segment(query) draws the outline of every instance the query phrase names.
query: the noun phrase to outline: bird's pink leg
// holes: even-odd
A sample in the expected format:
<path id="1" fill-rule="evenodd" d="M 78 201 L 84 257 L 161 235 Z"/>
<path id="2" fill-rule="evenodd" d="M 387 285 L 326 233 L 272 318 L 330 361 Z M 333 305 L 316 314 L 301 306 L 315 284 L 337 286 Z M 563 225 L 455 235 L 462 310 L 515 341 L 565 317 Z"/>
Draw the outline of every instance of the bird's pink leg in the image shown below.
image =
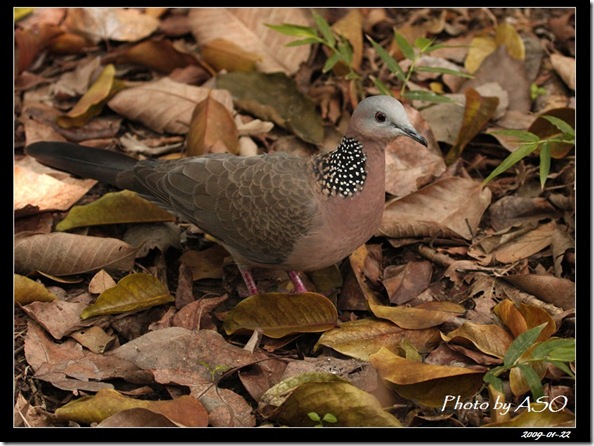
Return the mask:
<path id="1" fill-rule="evenodd" d="M 304 293 L 308 292 L 298 274 L 294 271 L 287 271 L 287 273 L 291 280 L 294 286 L 295 292 L 296 293 Z"/>
<path id="2" fill-rule="evenodd" d="M 239 270 L 246 285 L 250 296 L 258 294 L 258 290 L 252 275 L 249 269 L 239 266 Z"/>

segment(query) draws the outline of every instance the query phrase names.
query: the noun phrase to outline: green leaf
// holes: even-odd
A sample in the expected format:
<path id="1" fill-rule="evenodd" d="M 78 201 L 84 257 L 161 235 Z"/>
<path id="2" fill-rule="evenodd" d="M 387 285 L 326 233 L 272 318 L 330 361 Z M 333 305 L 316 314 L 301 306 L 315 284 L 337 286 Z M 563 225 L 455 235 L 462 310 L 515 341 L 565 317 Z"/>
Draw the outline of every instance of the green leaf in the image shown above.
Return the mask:
<path id="1" fill-rule="evenodd" d="M 337 49 L 338 51 L 341 55 L 344 63 L 348 65 L 350 67 L 352 63 L 353 57 L 353 53 L 352 48 L 348 41 L 344 39 L 341 38 L 337 45 Z"/>
<path id="2" fill-rule="evenodd" d="M 473 78 L 474 76 L 470 74 L 455 70 L 440 67 L 418 66 L 414 69 L 419 72 L 434 72 L 444 74 L 448 74 L 468 78 Z"/>
<path id="3" fill-rule="evenodd" d="M 321 419 L 319 415 L 315 412 L 310 412 L 307 414 L 310 419 L 317 422 L 321 421 Z"/>
<path id="4" fill-rule="evenodd" d="M 541 190 L 543 190 L 547 178 L 550 171 L 551 155 L 550 145 L 548 142 L 544 142 L 541 147 L 540 155 L 540 159 L 539 174 L 540 178 Z"/>
<path id="5" fill-rule="evenodd" d="M 285 46 L 288 47 L 292 47 L 296 46 L 312 44 L 323 43 L 322 39 L 315 37 L 317 38 L 309 38 L 295 41 L 287 43 Z"/>
<path id="6" fill-rule="evenodd" d="M 499 378 L 496 376 L 495 372 L 500 369 L 502 370 L 506 369 L 501 367 L 496 367 L 488 372 L 484 375 L 483 380 L 484 382 L 493 386 L 497 391 L 502 392 L 504 391 L 503 386 L 503 381 Z"/>
<path id="7" fill-rule="evenodd" d="M 575 376 L 569 367 L 564 362 L 558 361 L 549 360 L 548 362 L 549 362 L 566 373 L 569 376 L 575 380 Z"/>
<path id="8" fill-rule="evenodd" d="M 511 167 L 534 151 L 538 148 L 538 143 L 527 143 L 522 145 L 514 152 L 510 154 L 507 158 L 503 160 L 501 164 L 491 172 L 491 173 L 483 182 L 484 185 Z"/>
<path id="9" fill-rule="evenodd" d="M 274 30 L 283 34 L 298 37 L 315 38 L 319 38 L 316 30 L 310 27 L 290 24 L 275 25 L 269 24 L 264 25 Z"/>
<path id="10" fill-rule="evenodd" d="M 396 76 L 400 81 L 405 82 L 406 77 L 404 72 L 396 60 L 380 45 L 371 38 L 372 37 L 367 36 L 368 39 L 372 44 L 377 53 L 380 58 L 386 65 L 390 72 Z"/>
<path id="11" fill-rule="evenodd" d="M 536 399 L 544 395 L 542 384 L 539 376 L 534 369 L 530 366 L 526 364 L 518 364 L 517 366 L 521 371 L 523 376 L 527 383 L 530 388 L 533 398 Z"/>
<path id="12" fill-rule="evenodd" d="M 429 46 L 424 49 L 424 54 L 427 54 L 433 51 L 444 48 L 449 48 L 454 46 L 451 46 L 440 43 L 436 44 L 434 44 Z"/>
<path id="13" fill-rule="evenodd" d="M 512 343 L 504 357 L 504 365 L 508 367 L 515 365 L 520 356 L 525 353 L 527 349 L 531 347 L 547 324 L 547 322 L 532 328 L 519 335 Z"/>
<path id="14" fill-rule="evenodd" d="M 491 134 L 498 134 L 511 137 L 527 142 L 537 142 L 540 140 L 539 136 L 533 133 L 523 130 L 497 130 L 489 132 Z"/>
<path id="15" fill-rule="evenodd" d="M 575 339 L 573 338 L 562 339 L 558 338 L 551 338 L 537 345 L 531 352 L 531 357 L 535 360 L 559 361 L 570 362 L 575 361 Z"/>
<path id="16" fill-rule="evenodd" d="M 394 32 L 396 42 L 405 57 L 410 60 L 415 60 L 415 52 L 412 46 L 408 42 L 406 38 L 402 35 L 395 31 Z"/>
<path id="17" fill-rule="evenodd" d="M 342 60 L 342 56 L 339 53 L 335 53 L 329 57 L 323 67 L 322 72 L 326 73 L 332 69 L 336 64 Z"/>
<path id="18" fill-rule="evenodd" d="M 570 135 L 574 137 L 575 135 L 575 130 L 566 122 L 556 117 L 548 115 L 543 115 L 545 116 L 540 116 L 545 119 L 554 125 L 562 132 L 565 134 Z"/>
<path id="19" fill-rule="evenodd" d="M 322 35 L 322 36 L 325 41 L 330 47 L 334 47 L 336 43 L 333 33 L 327 21 L 319 14 L 312 10 L 312 14 L 314 18 L 317 27 Z"/>
<path id="20" fill-rule="evenodd" d="M 372 76 L 372 80 L 375 86 L 380 92 L 383 95 L 393 96 L 392 92 L 386 84 L 380 80 Z"/>
<path id="21" fill-rule="evenodd" d="M 324 421 L 330 423 L 335 423 L 339 420 L 337 420 L 336 416 L 330 413 L 326 413 L 322 419 Z"/>
<path id="22" fill-rule="evenodd" d="M 422 51 L 420 52 L 425 52 L 427 47 L 428 49 L 433 41 L 434 40 L 424 37 L 420 37 L 414 40 L 414 46 L 418 48 Z"/>
<path id="23" fill-rule="evenodd" d="M 415 100 L 431 102 L 436 103 L 454 103 L 455 101 L 451 98 L 428 91 L 420 90 L 414 90 L 412 91 L 408 91 L 403 94 L 404 97 L 409 100 Z"/>

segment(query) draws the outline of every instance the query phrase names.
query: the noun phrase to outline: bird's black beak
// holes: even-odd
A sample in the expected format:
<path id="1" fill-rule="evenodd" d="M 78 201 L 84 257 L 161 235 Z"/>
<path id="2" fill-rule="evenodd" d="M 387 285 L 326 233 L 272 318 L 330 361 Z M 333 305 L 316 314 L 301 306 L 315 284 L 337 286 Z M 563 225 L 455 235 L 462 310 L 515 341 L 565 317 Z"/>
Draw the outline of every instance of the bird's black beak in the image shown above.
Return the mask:
<path id="1" fill-rule="evenodd" d="M 405 135 L 418 142 L 427 148 L 428 144 L 428 143 L 425 137 L 424 137 L 419 133 L 415 130 L 411 128 L 402 129 Z"/>

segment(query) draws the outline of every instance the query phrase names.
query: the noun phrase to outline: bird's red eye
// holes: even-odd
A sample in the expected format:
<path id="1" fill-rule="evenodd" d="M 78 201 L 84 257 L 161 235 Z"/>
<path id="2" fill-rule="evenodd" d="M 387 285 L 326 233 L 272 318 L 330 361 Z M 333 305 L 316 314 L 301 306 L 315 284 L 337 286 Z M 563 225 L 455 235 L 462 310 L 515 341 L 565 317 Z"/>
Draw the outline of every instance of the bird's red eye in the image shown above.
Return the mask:
<path id="1" fill-rule="evenodd" d="M 375 117 L 376 121 L 381 122 L 385 122 L 386 120 L 386 116 L 385 114 L 381 112 L 377 112 L 375 115 Z"/>

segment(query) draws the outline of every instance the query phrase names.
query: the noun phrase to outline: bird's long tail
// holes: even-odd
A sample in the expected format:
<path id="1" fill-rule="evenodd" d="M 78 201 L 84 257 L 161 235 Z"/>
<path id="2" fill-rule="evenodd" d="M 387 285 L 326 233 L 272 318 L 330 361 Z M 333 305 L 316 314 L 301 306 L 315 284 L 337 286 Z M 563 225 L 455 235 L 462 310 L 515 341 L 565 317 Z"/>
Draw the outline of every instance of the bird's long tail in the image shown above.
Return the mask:
<path id="1" fill-rule="evenodd" d="M 35 142 L 25 147 L 25 153 L 33 157 L 40 162 L 54 168 L 61 170 L 86 178 L 91 178 L 123 189 L 138 190 L 138 185 L 134 177 L 133 168 L 137 160 L 124 154 L 102 149 L 88 147 L 66 142 Z"/>

